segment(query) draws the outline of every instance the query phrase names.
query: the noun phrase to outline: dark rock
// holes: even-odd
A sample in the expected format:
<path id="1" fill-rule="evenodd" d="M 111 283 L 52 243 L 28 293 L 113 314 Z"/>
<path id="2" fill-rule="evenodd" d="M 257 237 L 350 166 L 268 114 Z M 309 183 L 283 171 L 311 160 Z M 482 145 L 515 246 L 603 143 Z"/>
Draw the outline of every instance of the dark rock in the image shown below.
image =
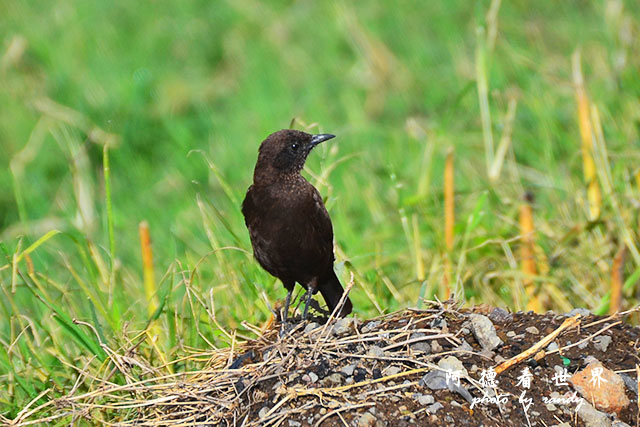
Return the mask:
<path id="1" fill-rule="evenodd" d="M 382 374 L 380 369 L 378 368 L 374 368 L 372 374 L 373 372 L 373 378 L 376 379 L 382 378 Z"/>
<path id="2" fill-rule="evenodd" d="M 512 322 L 513 320 L 513 315 L 505 309 L 499 307 L 495 307 L 488 315 L 489 319 L 493 322 L 502 324 Z"/>
<path id="3" fill-rule="evenodd" d="M 624 383 L 627 388 L 637 395 L 638 395 L 638 383 L 632 378 L 629 375 L 625 374 L 619 374 L 621 378 L 622 378 Z"/>
<path id="4" fill-rule="evenodd" d="M 440 317 L 435 317 L 430 323 L 430 328 L 433 329 L 446 329 L 447 327 L 447 323 L 445 319 Z"/>
<path id="5" fill-rule="evenodd" d="M 356 368 L 353 375 L 354 381 L 359 382 L 364 381 L 366 377 L 366 370 L 362 368 Z"/>

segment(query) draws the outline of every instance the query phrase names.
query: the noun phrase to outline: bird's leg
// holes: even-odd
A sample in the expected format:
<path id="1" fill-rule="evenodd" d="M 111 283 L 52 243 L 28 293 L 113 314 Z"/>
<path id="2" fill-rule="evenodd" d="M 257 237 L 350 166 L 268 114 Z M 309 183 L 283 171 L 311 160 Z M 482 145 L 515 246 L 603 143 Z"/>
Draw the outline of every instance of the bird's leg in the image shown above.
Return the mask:
<path id="1" fill-rule="evenodd" d="M 281 315 L 282 320 L 281 324 L 280 337 L 284 336 L 287 331 L 287 325 L 288 313 L 292 296 L 293 290 L 293 288 L 289 289 L 285 300 L 284 311 Z"/>
<path id="2" fill-rule="evenodd" d="M 316 285 L 315 280 L 308 285 L 306 299 L 306 303 L 304 308 L 303 317 L 303 321 L 306 321 L 311 300 L 312 295 L 314 294 L 316 289 Z"/>
<path id="3" fill-rule="evenodd" d="M 282 316 L 282 324 L 286 326 L 288 315 L 288 313 L 292 296 L 293 289 L 289 289 L 285 300 L 284 311 L 284 312 Z"/>

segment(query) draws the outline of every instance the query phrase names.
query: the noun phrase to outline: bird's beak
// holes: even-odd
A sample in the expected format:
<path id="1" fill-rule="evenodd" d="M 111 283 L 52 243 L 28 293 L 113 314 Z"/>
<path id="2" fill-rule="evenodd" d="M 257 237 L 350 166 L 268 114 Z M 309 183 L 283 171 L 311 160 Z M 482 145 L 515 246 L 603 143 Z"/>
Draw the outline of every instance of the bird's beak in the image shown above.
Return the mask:
<path id="1" fill-rule="evenodd" d="M 311 143 L 311 148 L 312 148 L 321 143 L 335 137 L 335 135 L 331 134 L 317 134 L 312 136 Z"/>

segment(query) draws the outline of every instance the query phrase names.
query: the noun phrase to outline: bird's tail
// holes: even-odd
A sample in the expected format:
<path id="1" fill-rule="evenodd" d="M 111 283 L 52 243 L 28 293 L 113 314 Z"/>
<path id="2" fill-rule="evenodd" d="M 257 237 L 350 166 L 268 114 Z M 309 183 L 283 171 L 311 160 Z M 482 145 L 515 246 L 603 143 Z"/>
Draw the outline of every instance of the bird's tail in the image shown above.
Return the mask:
<path id="1" fill-rule="evenodd" d="M 331 272 L 324 281 L 319 284 L 318 289 L 326 302 L 330 312 L 333 312 L 343 295 L 343 288 L 339 280 L 333 271 Z M 337 314 L 337 317 L 344 317 L 352 312 L 352 304 L 348 296 L 341 309 Z"/>

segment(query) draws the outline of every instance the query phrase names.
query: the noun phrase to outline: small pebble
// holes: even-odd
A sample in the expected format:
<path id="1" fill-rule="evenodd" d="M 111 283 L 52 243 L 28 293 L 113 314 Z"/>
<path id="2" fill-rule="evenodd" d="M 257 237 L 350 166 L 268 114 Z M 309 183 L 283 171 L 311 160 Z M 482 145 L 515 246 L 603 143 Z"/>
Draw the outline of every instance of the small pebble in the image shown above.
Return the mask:
<path id="1" fill-rule="evenodd" d="M 534 326 L 530 326 L 525 329 L 526 332 L 532 334 L 536 335 L 539 334 L 539 329 Z"/>
<path id="2" fill-rule="evenodd" d="M 380 324 L 380 321 L 371 321 L 362 327 L 362 332 L 365 333 L 375 331 L 379 328 Z"/>
<path id="3" fill-rule="evenodd" d="M 385 353 L 383 349 L 377 346 L 373 345 L 374 346 L 371 346 L 367 352 L 367 355 L 370 356 L 378 358 L 386 356 L 385 355 Z"/>
<path id="4" fill-rule="evenodd" d="M 315 322 L 311 322 L 305 327 L 304 332 L 306 334 L 308 334 L 315 330 L 320 326 L 319 324 Z"/>
<path id="5" fill-rule="evenodd" d="M 506 336 L 510 338 L 514 338 L 517 335 L 516 332 L 512 331 L 508 331 L 506 334 Z"/>
<path id="6" fill-rule="evenodd" d="M 401 368 L 400 368 L 396 366 L 390 366 L 384 370 L 384 375 L 387 376 L 395 375 L 401 372 Z"/>
<path id="7" fill-rule="evenodd" d="M 558 350 L 559 347 L 557 343 L 554 341 L 548 345 L 546 350 L 549 352 Z"/>
<path id="8" fill-rule="evenodd" d="M 492 359 L 495 355 L 495 352 L 490 350 L 484 349 L 478 353 L 484 358 L 488 359 Z"/>
<path id="9" fill-rule="evenodd" d="M 438 390 L 447 389 L 448 385 L 446 379 L 446 374 L 439 370 L 435 370 L 429 372 L 422 377 L 419 383 L 419 385 L 427 387 L 432 390 Z"/>
<path id="10" fill-rule="evenodd" d="M 332 334 L 335 336 L 339 336 L 346 335 L 353 331 L 355 328 L 356 323 L 356 319 L 352 317 L 347 317 L 338 319 L 332 329 Z"/>
<path id="11" fill-rule="evenodd" d="M 607 368 L 597 361 L 589 363 L 587 367 L 582 370 L 575 373 L 569 380 L 575 390 L 577 390 L 584 398 L 589 400 L 594 405 L 597 410 L 601 410 L 608 413 L 613 412 L 619 413 L 631 403 L 625 392 L 625 385 L 623 379 L 613 371 Z M 596 373 L 601 380 L 594 383 L 593 379 Z"/>
<path id="12" fill-rule="evenodd" d="M 638 395 L 638 385 L 637 381 L 626 374 L 620 374 L 621 379 L 622 378 L 624 383 L 627 388 L 637 395 Z"/>
<path id="13" fill-rule="evenodd" d="M 264 407 L 259 411 L 258 416 L 261 419 L 265 417 L 268 411 L 268 408 L 266 407 Z"/>
<path id="14" fill-rule="evenodd" d="M 339 385 L 342 383 L 342 379 L 343 379 L 342 375 L 338 373 L 334 373 L 322 379 L 322 384 L 326 386 L 332 386 Z"/>
<path id="15" fill-rule="evenodd" d="M 425 340 L 426 341 L 421 341 L 410 344 L 411 349 L 414 351 L 419 351 L 428 354 L 431 352 L 431 348 L 428 342 Z M 417 332 L 419 333 L 415 333 L 411 334 L 410 339 L 416 339 L 425 337 L 426 335 L 423 333 Z"/>
<path id="16" fill-rule="evenodd" d="M 466 351 L 470 352 L 474 350 L 473 349 L 471 345 L 464 339 L 462 340 L 462 344 L 457 347 L 456 350 L 459 351 Z"/>
<path id="17" fill-rule="evenodd" d="M 340 371 L 342 373 L 347 376 L 352 376 L 354 371 L 356 367 L 356 365 L 355 363 L 343 367 Z"/>
<path id="18" fill-rule="evenodd" d="M 302 424 L 300 422 L 293 420 L 289 420 L 288 422 L 290 427 L 300 427 Z"/>
<path id="19" fill-rule="evenodd" d="M 588 365 L 592 363 L 598 363 L 599 361 L 598 359 L 591 355 L 585 357 L 584 363 Z"/>
<path id="20" fill-rule="evenodd" d="M 554 404 L 550 403 L 546 405 L 547 410 L 550 411 L 556 411 L 557 409 L 557 408 Z"/>
<path id="21" fill-rule="evenodd" d="M 377 419 L 374 415 L 368 412 L 366 412 L 358 419 L 357 424 L 358 427 L 374 427 L 376 424 Z"/>
<path id="22" fill-rule="evenodd" d="M 411 344 L 411 348 L 413 351 L 420 352 L 425 354 L 429 354 L 431 353 L 431 349 L 430 345 L 426 342 L 419 342 L 412 345 Z"/>
<path id="23" fill-rule="evenodd" d="M 439 410 L 443 408 L 443 406 L 441 403 L 437 402 L 436 402 L 426 408 L 426 411 L 431 414 L 434 414 Z"/>
<path id="24" fill-rule="evenodd" d="M 591 313 L 588 309 L 584 308 L 576 308 L 565 314 L 565 317 L 572 317 L 577 314 L 579 314 L 582 316 L 587 316 L 591 314 Z"/>
<path id="25" fill-rule="evenodd" d="M 497 336 L 495 327 L 487 317 L 479 314 L 471 314 L 470 317 L 472 332 L 478 342 L 484 350 L 490 351 L 503 344 L 502 340 Z"/>
<path id="26" fill-rule="evenodd" d="M 364 381 L 364 380 L 366 377 L 366 370 L 362 368 L 356 368 L 354 372 L 353 377 L 354 381 L 359 382 Z"/>
<path id="27" fill-rule="evenodd" d="M 502 308 L 496 307 L 488 315 L 489 319 L 493 322 L 498 323 L 507 323 L 513 321 L 513 315 L 506 310 Z"/>
<path id="28" fill-rule="evenodd" d="M 441 358 L 438 362 L 438 366 L 442 369 L 447 372 L 453 372 L 458 373 L 460 377 L 468 376 L 468 372 L 460 360 L 453 356 L 448 356 Z"/>
<path id="29" fill-rule="evenodd" d="M 442 347 L 438 342 L 437 340 L 433 340 L 431 343 L 431 352 L 435 354 L 437 354 L 443 352 L 443 348 Z"/>
<path id="30" fill-rule="evenodd" d="M 414 396 L 420 405 L 425 406 L 429 405 L 435 402 L 434 398 L 433 396 L 428 394 L 416 393 Z"/>
<path id="31" fill-rule="evenodd" d="M 605 414 L 595 409 L 590 403 L 583 399 L 582 404 L 577 411 L 579 416 L 585 424 L 586 427 L 607 427 L 611 426 L 611 422 Z"/>
<path id="32" fill-rule="evenodd" d="M 372 373 L 374 380 L 382 378 L 382 374 L 380 369 L 378 368 L 374 368 L 372 372 Z M 392 385 L 394 384 L 389 384 Z"/>
<path id="33" fill-rule="evenodd" d="M 611 337 L 607 335 L 602 335 L 595 337 L 593 340 L 594 347 L 598 350 L 603 351 L 601 352 L 606 352 L 609 345 L 612 341 Z"/>

